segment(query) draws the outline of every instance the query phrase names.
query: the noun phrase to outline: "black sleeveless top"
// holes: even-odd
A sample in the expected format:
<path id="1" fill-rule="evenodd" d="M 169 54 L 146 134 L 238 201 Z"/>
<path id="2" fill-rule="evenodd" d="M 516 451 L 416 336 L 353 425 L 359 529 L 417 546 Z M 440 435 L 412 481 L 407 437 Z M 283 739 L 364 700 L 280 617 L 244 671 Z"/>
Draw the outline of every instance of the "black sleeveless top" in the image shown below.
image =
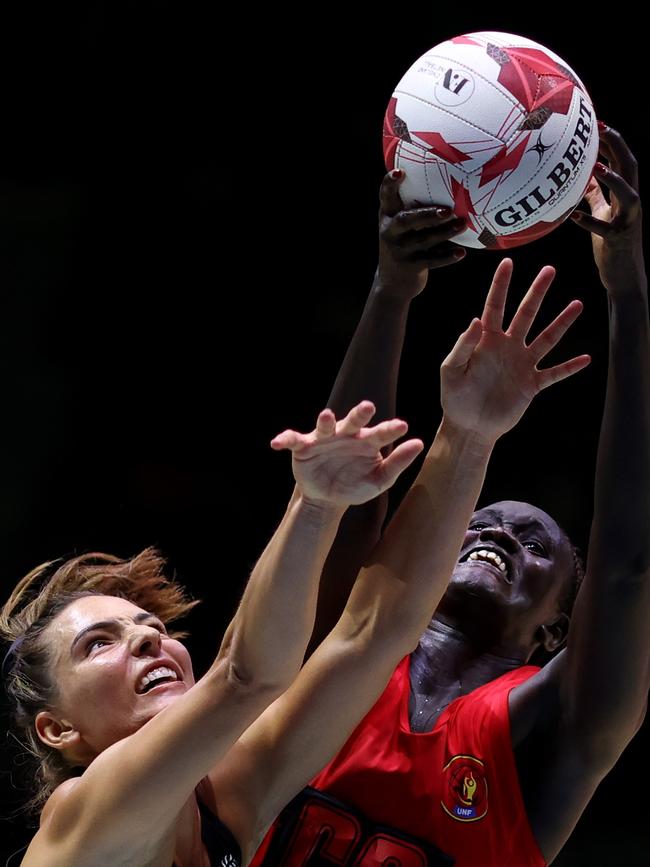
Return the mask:
<path id="1" fill-rule="evenodd" d="M 197 797 L 201 818 L 201 836 L 209 856 L 211 867 L 241 867 L 241 852 L 237 842 L 227 827 L 202 803 L 201 799 Z"/>

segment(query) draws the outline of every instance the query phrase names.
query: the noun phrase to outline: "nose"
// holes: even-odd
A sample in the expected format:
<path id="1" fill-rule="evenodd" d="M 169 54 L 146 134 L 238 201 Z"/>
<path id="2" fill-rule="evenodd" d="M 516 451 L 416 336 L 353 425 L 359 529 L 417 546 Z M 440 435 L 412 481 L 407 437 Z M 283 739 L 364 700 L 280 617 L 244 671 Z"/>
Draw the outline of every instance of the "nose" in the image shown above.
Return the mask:
<path id="1" fill-rule="evenodd" d="M 134 629 L 130 641 L 131 653 L 136 656 L 155 654 L 160 650 L 161 642 L 161 634 L 158 629 L 147 625 L 140 625 Z"/>
<path id="2" fill-rule="evenodd" d="M 482 529 L 479 534 L 479 539 L 486 542 L 491 541 L 500 546 L 506 552 L 510 554 L 516 553 L 519 544 L 516 538 L 504 527 L 496 526 Z"/>

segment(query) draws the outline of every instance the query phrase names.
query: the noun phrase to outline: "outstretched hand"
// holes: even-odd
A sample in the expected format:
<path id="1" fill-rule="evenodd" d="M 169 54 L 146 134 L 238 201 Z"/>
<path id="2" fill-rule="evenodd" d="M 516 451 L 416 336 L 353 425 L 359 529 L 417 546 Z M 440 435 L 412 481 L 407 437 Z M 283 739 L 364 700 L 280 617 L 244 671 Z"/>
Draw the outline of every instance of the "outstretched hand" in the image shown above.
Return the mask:
<path id="1" fill-rule="evenodd" d="M 591 214 L 575 210 L 570 216 L 577 224 L 591 233 L 595 261 L 603 284 L 610 291 L 635 285 L 639 275 L 643 270 L 642 229 L 642 213 L 639 192 L 638 170 L 637 161 L 619 132 L 600 123 L 600 153 L 609 161 L 609 167 L 598 161 L 594 168 L 594 174 L 585 193 Z M 605 197 L 601 183 L 610 190 L 610 203 Z"/>
<path id="2" fill-rule="evenodd" d="M 388 457 L 382 457 L 381 449 L 392 444 L 407 432 L 408 424 L 398 419 L 387 420 L 371 427 L 367 427 L 375 412 L 375 406 L 369 401 L 362 401 L 338 422 L 333 412 L 327 408 L 319 414 L 315 429 L 307 435 L 288 429 L 271 440 L 271 447 L 277 450 L 287 449 L 291 451 L 294 476 L 298 487 L 304 497 L 311 501 L 341 506 L 361 504 L 379 495 L 390 487 L 406 467 L 410 465 L 423 448 L 422 440 L 411 439 L 395 447 Z"/>
<path id="3" fill-rule="evenodd" d="M 512 259 L 505 258 L 497 268 L 485 304 L 481 320 L 474 319 L 467 330 L 462 334 L 441 367 L 441 394 L 445 418 L 462 429 L 473 432 L 492 442 L 515 425 L 538 392 L 586 367 L 590 361 L 589 355 L 582 355 L 546 369 L 538 369 L 537 365 L 557 344 L 584 307 L 580 301 L 574 300 L 530 343 L 526 345 L 526 338 L 534 322 L 543 300 L 555 276 L 555 269 L 550 266 L 542 268 L 524 297 L 507 330 L 503 328 L 504 311 L 513 268 Z"/>

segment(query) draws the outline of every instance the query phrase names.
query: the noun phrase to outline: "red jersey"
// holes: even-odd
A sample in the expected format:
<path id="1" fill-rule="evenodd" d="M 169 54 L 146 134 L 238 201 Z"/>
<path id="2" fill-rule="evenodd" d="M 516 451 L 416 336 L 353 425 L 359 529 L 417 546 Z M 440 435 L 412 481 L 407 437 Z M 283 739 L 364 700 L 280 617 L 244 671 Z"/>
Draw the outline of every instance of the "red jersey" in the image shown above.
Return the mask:
<path id="1" fill-rule="evenodd" d="M 409 721 L 409 656 L 399 664 L 384 693 L 335 758 L 281 814 L 253 860 L 251 867 L 380 867 L 448 867 L 543 867 L 546 863 L 533 836 L 524 807 L 512 746 L 508 704 L 509 691 L 540 671 L 536 666 L 523 666 L 453 701 L 440 715 L 432 732 L 413 733 Z"/>

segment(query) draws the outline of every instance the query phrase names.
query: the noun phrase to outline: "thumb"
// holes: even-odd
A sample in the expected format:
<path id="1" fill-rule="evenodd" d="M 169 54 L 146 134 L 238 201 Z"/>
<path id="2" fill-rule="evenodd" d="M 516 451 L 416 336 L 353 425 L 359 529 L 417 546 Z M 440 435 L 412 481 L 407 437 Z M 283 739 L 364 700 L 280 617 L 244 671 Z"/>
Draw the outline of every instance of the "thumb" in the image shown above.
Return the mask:
<path id="1" fill-rule="evenodd" d="M 405 177 L 405 172 L 400 169 L 394 169 L 385 175 L 380 188 L 379 194 L 380 204 L 380 214 L 392 217 L 405 208 L 399 193 L 399 187 Z"/>
<path id="2" fill-rule="evenodd" d="M 456 343 L 443 363 L 444 366 L 459 367 L 463 367 L 468 363 L 482 336 L 483 332 L 482 324 L 480 319 L 474 318 L 467 329 L 460 335 Z"/>
<path id="3" fill-rule="evenodd" d="M 604 206 L 607 207 L 608 203 L 604 196 L 602 189 L 596 178 L 592 176 L 583 197 L 588 203 L 591 213 L 593 214 Z"/>
<path id="4" fill-rule="evenodd" d="M 277 451 L 287 449 L 293 451 L 300 451 L 306 444 L 304 441 L 304 436 L 293 430 L 289 429 L 279 434 L 272 439 L 270 443 L 271 448 Z"/>
<path id="5" fill-rule="evenodd" d="M 386 490 L 392 486 L 401 473 L 411 464 L 424 448 L 423 440 L 417 439 L 411 439 L 397 446 L 387 458 L 383 459 L 377 471 L 377 482 L 380 493 Z"/>

